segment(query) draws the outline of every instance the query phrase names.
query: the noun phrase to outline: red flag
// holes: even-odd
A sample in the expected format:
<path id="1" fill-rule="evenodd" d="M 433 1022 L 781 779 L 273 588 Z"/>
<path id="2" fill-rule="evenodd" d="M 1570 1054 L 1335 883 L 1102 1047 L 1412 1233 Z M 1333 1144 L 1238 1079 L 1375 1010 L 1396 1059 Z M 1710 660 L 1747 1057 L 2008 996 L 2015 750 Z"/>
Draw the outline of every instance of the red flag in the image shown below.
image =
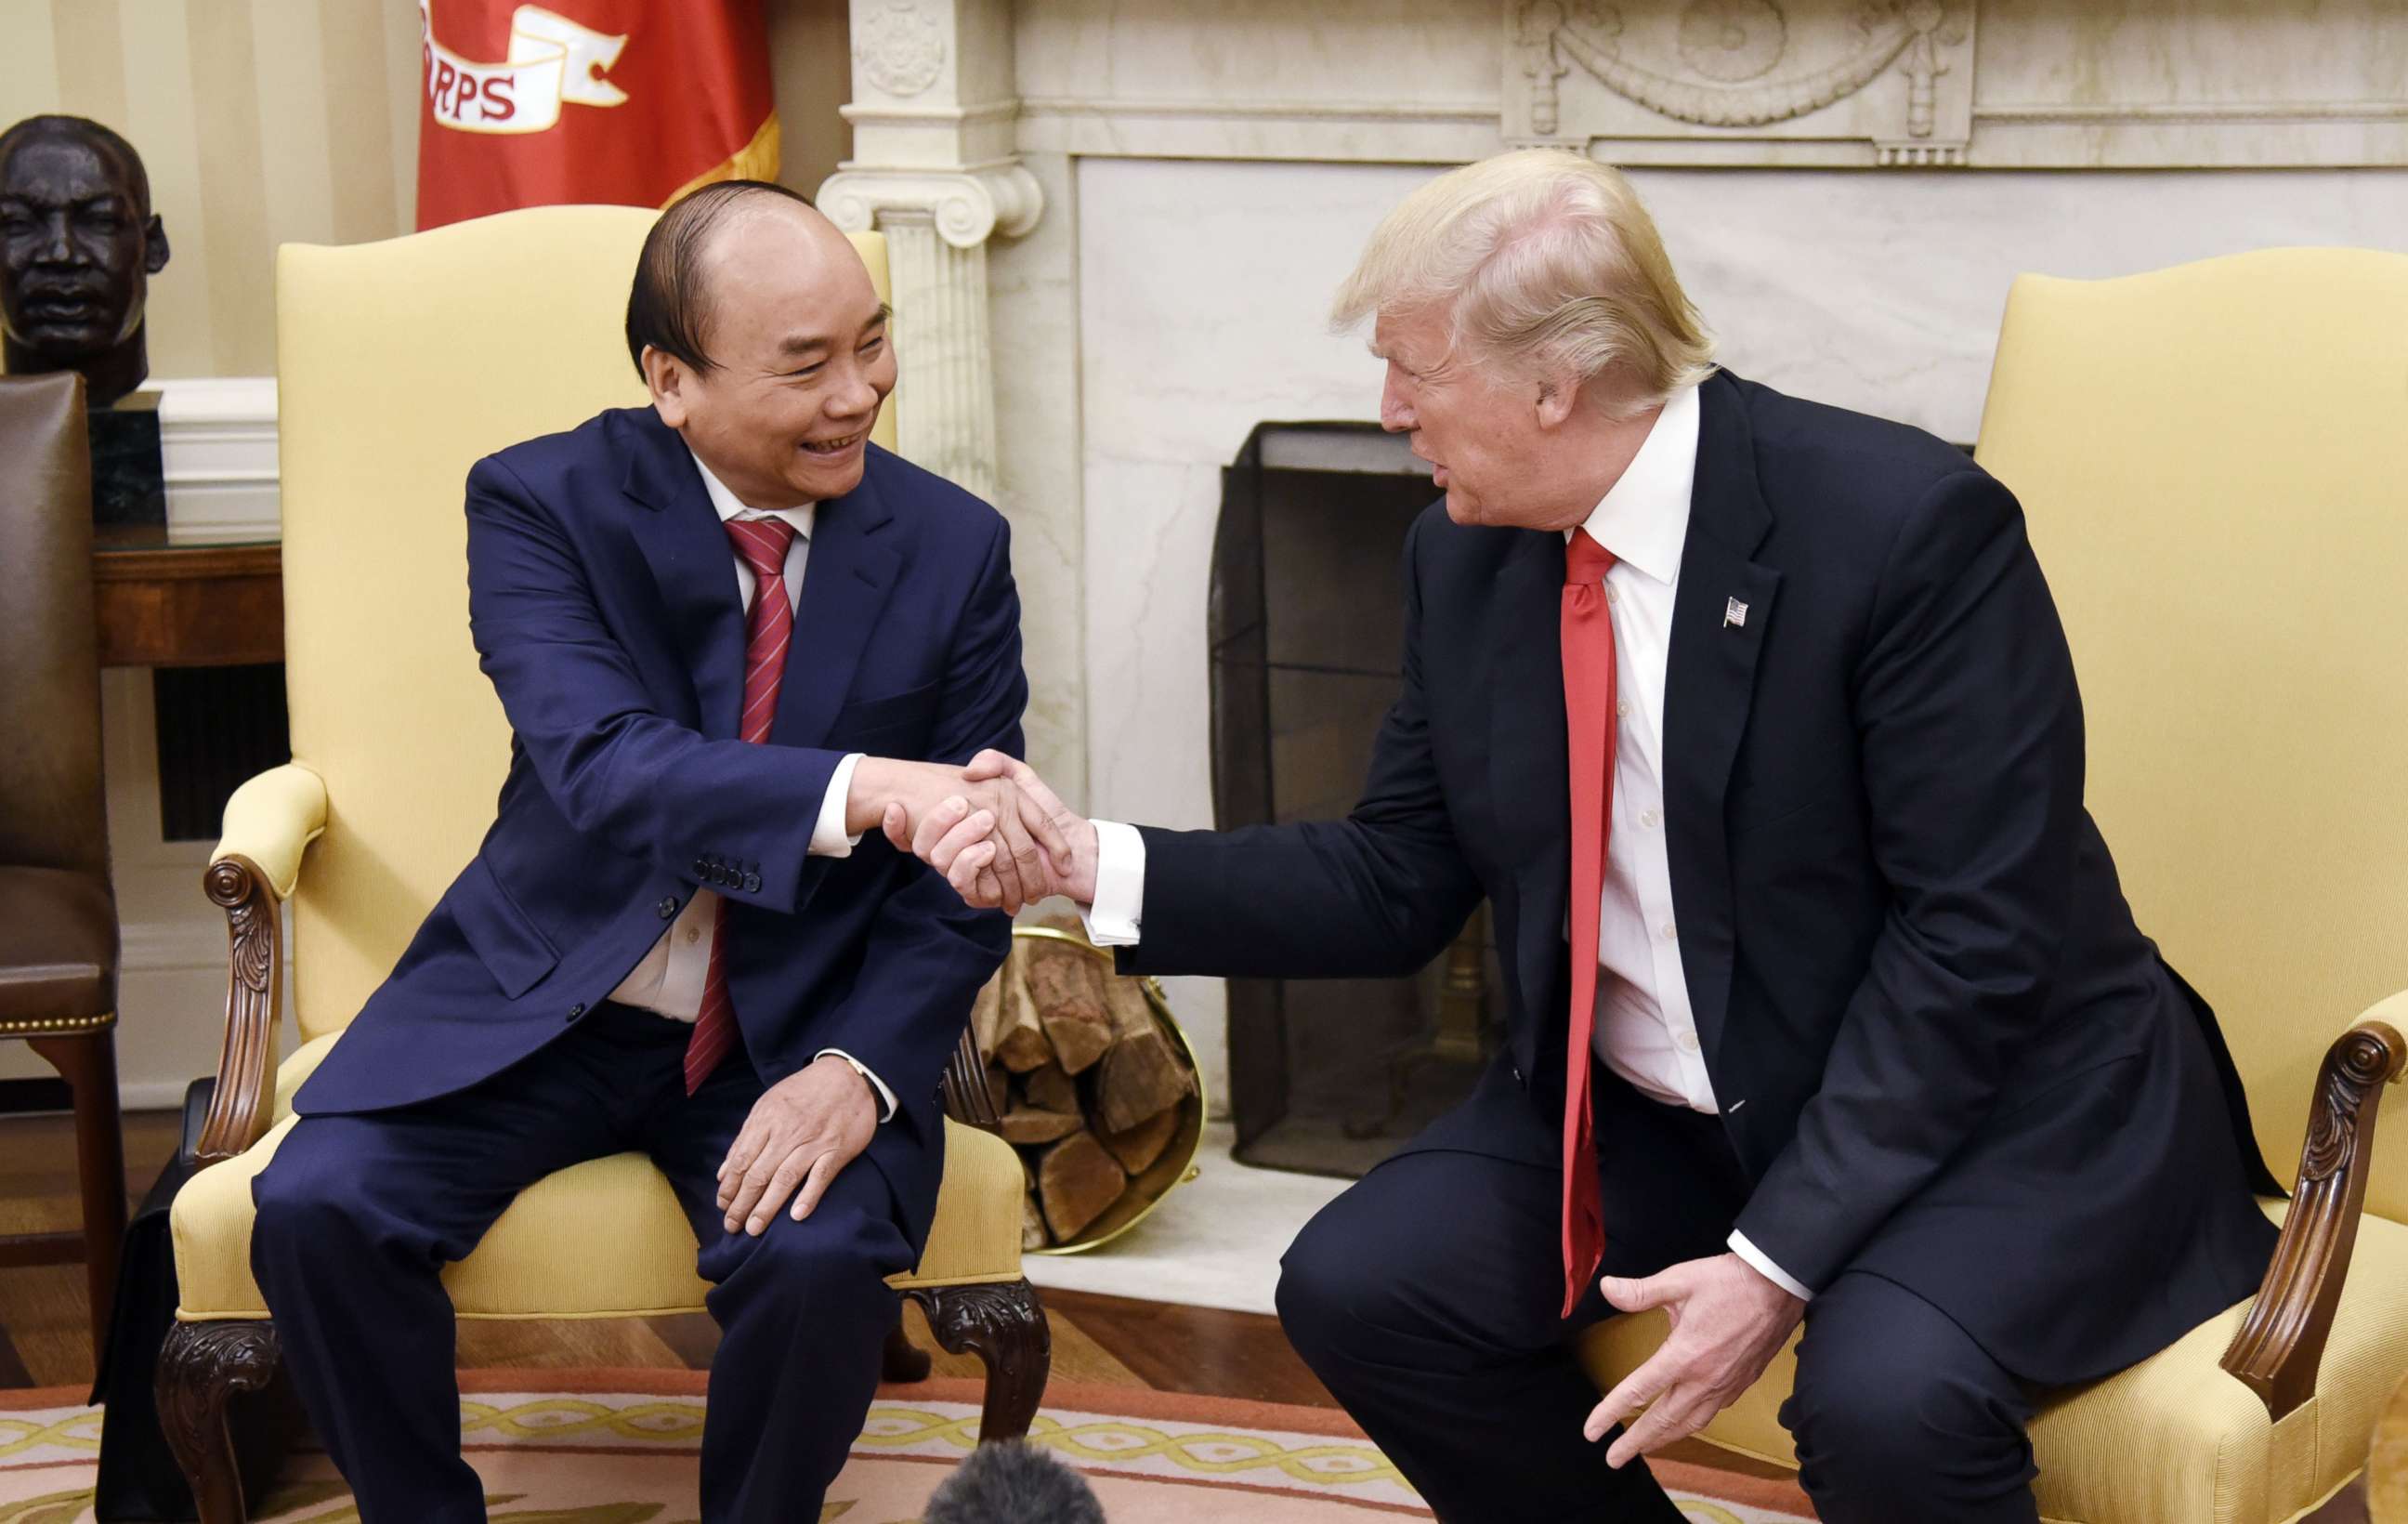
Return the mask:
<path id="1" fill-rule="evenodd" d="M 760 0 L 552 0 L 549 7 L 507 0 L 419 0 L 423 50 L 417 225 L 423 229 L 523 206 L 576 202 L 662 206 L 695 185 L 731 178 L 774 179 L 779 165 L 779 139 Z"/>

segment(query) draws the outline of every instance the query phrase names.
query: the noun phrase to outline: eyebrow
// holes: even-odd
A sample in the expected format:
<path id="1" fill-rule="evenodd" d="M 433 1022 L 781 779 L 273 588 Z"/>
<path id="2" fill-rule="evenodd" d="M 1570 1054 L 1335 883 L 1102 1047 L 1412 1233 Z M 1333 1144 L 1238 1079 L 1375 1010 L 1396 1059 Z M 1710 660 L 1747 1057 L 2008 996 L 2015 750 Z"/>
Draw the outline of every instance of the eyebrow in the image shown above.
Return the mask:
<path id="1" fill-rule="evenodd" d="M 797 334 L 788 336 L 780 343 L 780 353 L 788 356 L 798 356 L 834 348 L 834 340 L 825 338 Z M 862 325 L 860 333 L 865 335 L 891 320 L 892 310 L 889 304 L 882 303 L 872 317 Z"/>

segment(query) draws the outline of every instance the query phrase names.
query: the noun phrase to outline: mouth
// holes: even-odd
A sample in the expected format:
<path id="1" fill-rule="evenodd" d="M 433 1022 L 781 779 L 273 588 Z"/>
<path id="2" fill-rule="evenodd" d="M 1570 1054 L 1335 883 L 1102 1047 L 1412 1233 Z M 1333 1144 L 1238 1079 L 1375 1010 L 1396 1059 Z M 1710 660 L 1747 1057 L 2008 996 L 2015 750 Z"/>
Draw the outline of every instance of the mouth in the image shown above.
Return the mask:
<path id="1" fill-rule="evenodd" d="M 97 321 L 103 314 L 102 303 L 97 296 L 62 294 L 28 294 L 22 302 L 22 309 L 29 320 L 45 323 L 74 325 Z"/>
<path id="2" fill-rule="evenodd" d="M 827 440 L 804 440 L 799 446 L 803 452 L 822 460 L 833 460 L 839 459 L 856 451 L 867 439 L 867 429 Z"/>

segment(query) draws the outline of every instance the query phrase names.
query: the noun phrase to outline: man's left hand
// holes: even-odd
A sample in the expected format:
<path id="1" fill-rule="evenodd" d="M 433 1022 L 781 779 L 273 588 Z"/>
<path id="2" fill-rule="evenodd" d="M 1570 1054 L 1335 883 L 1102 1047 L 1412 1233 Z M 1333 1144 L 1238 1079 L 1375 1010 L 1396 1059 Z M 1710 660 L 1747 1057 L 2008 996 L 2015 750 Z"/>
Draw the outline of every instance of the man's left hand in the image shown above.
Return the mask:
<path id="1" fill-rule="evenodd" d="M 1609 1302 L 1625 1313 L 1661 1307 L 1670 1316 L 1671 1332 L 1654 1356 L 1621 1382 L 1592 1412 L 1583 1431 L 1594 1443 L 1618 1423 L 1629 1424 L 1608 1451 L 1608 1464 L 1615 1469 L 1697 1431 L 1757 1379 L 1795 1330 L 1806 1304 L 1732 1254 L 1678 1263 L 1643 1281 L 1607 1277 L 1599 1284 Z"/>
<path id="2" fill-rule="evenodd" d="M 836 1175 L 865 1150 L 875 1129 L 880 1107 L 867 1082 L 841 1057 L 824 1056 L 767 1089 L 755 1103 L 719 1172 L 718 1201 L 727 1231 L 760 1235 L 790 1195 L 793 1199 L 791 1214 L 797 1222 L 809 1216 Z"/>

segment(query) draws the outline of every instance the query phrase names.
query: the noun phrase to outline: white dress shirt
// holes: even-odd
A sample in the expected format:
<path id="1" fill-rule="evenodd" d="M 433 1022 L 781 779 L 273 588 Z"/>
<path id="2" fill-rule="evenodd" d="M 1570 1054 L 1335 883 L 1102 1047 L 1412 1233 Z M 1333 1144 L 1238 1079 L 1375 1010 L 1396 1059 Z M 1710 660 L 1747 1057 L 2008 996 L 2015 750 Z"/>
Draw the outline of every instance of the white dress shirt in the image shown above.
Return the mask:
<path id="1" fill-rule="evenodd" d="M 710 889 L 698 887 L 667 931 L 609 996 L 616 1002 L 650 1010 L 671 1020 L 692 1023 L 698 1018 L 710 952 L 715 939 L 722 896 Z M 815 510 L 814 504 L 773 511 L 748 509 L 696 456 L 695 466 L 721 521 L 775 519 L 785 521 L 796 531 L 787 552 L 782 580 L 790 609 L 798 607 Z M 811 855 L 847 857 L 861 839 L 843 830 L 850 785 L 860 754 L 846 755 L 833 774 L 808 850 Z M 893 1092 L 880 1078 L 844 1051 L 825 1048 L 814 1057 L 834 1054 L 847 1062 L 872 1086 L 882 1105 L 882 1122 L 891 1118 L 896 1106 Z M 749 614 L 757 588 L 757 579 L 731 546 L 741 604 Z"/>
<path id="2" fill-rule="evenodd" d="M 1675 590 L 1690 512 L 1699 434 L 1700 403 L 1694 385 L 1671 395 L 1630 465 L 1583 525 L 1593 539 L 1617 557 L 1603 584 L 1614 634 L 1618 701 L 1612 812 L 1600 907 L 1599 971 L 1592 1050 L 1615 1073 L 1658 1102 L 1714 1114 L 1718 1108 L 1704 1062 L 1682 963 L 1666 841 L 1660 742 Z M 1131 945 L 1140 941 L 1145 857 L 1142 837 L 1130 826 L 1099 820 L 1096 903 L 1086 913 L 1090 937 L 1100 946 Z M 1728 1246 L 1762 1273 L 1799 1298 L 1811 1292 L 1734 1230 Z"/>

